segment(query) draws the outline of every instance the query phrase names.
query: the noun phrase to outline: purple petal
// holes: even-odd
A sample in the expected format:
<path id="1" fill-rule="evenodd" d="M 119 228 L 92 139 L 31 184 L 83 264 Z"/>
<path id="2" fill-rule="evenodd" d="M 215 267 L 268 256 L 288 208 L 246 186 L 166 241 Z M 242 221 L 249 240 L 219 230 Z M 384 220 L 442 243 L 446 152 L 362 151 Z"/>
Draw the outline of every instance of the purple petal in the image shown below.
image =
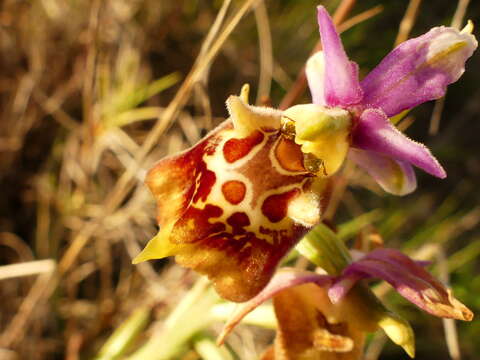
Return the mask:
<path id="1" fill-rule="evenodd" d="M 358 66 L 349 60 L 346 54 L 334 24 L 327 11 L 323 6 L 318 6 L 318 21 L 321 39 L 325 60 L 325 95 L 326 101 L 329 106 L 340 106 L 345 107 L 349 105 L 356 104 L 360 102 L 363 96 L 363 92 L 358 80 Z"/>
<path id="2" fill-rule="evenodd" d="M 399 113 L 404 110 L 412 108 L 424 102 L 442 97 L 445 92 L 447 85 L 458 80 L 464 70 L 465 61 L 470 57 L 477 46 L 476 38 L 467 32 L 460 32 L 453 28 L 437 27 L 432 29 L 427 33 L 421 36 L 407 41 L 401 44 L 385 57 L 379 65 L 369 73 L 361 83 L 364 93 L 363 103 L 369 107 L 380 107 L 389 117 Z"/>
<path id="3" fill-rule="evenodd" d="M 452 296 L 451 292 L 432 276 L 420 265 L 399 251 L 392 249 L 378 249 L 371 252 L 362 259 L 348 266 L 339 279 L 329 290 L 332 302 L 340 300 L 357 281 L 363 278 L 379 278 L 388 282 L 404 297 L 425 311 L 435 316 L 470 321 L 473 317 L 472 312 Z"/>
<path id="4" fill-rule="evenodd" d="M 357 282 L 365 277 L 363 274 L 357 274 L 353 273 L 347 276 L 341 276 L 328 290 L 328 296 L 332 303 L 335 304 L 339 302 L 350 290 Z"/>
<path id="5" fill-rule="evenodd" d="M 217 344 L 222 344 L 225 338 L 242 319 L 249 313 L 264 302 L 268 300 L 278 293 L 288 288 L 308 283 L 314 283 L 322 287 L 332 282 L 333 277 L 328 275 L 320 275 L 315 273 L 288 268 L 284 268 L 278 271 L 266 287 L 254 297 L 246 302 L 240 304 L 235 312 L 225 325 L 221 333 L 217 339 Z"/>
<path id="6" fill-rule="evenodd" d="M 444 170 L 435 158 L 430 152 L 427 147 L 408 138 L 391 124 L 387 117 L 381 110 L 375 109 L 367 109 L 361 115 L 353 134 L 353 142 L 354 146 L 364 150 L 368 150 L 392 157 L 397 160 L 412 164 L 432 175 L 441 178 L 445 178 L 446 174 Z"/>
<path id="7" fill-rule="evenodd" d="M 308 83 L 312 98 L 312 102 L 315 104 L 325 106 L 326 104 L 324 93 L 325 91 L 325 59 L 323 51 L 319 51 L 310 57 L 307 62 L 306 67 L 306 75 Z"/>
<path id="8" fill-rule="evenodd" d="M 349 154 L 349 158 L 366 171 L 385 191 L 395 195 L 405 195 L 413 192 L 416 188 L 417 183 L 414 171 L 411 165 L 405 162 L 396 160 L 384 155 L 370 151 L 355 149 L 351 148 Z"/>

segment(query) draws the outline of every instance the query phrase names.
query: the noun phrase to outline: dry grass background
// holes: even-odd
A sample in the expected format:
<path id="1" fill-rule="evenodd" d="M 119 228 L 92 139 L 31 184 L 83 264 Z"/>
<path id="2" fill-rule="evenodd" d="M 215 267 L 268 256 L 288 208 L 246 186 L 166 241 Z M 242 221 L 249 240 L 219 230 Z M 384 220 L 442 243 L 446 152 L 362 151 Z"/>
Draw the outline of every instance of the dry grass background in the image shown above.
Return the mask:
<path id="1" fill-rule="evenodd" d="M 195 281 L 196 275 L 175 265 L 169 260 L 131 266 L 131 259 L 156 231 L 154 202 L 142 182 L 145 171 L 159 158 L 192 145 L 225 116 L 224 99 L 249 81 L 259 104 L 285 105 L 291 101 L 306 102 L 309 98 L 297 76 L 318 39 L 314 10 L 318 1 L 271 0 L 267 1 L 135 0 L 3 0 L 0 4 L 0 278 L 0 359 L 93 359 L 113 331 L 138 308 L 143 311 L 137 337 L 127 353 L 162 331 L 163 322 Z M 480 178 L 478 135 L 480 131 L 480 58 L 477 54 L 469 63 L 464 78 L 450 89 L 445 103 L 424 105 L 400 124 L 414 137 L 428 143 L 446 168 L 450 178 L 443 182 L 419 174 L 419 191 L 401 200 L 387 196 L 352 168 L 338 182 L 353 186 L 340 189 L 336 219 L 346 238 L 353 238 L 355 230 L 361 229 L 360 240 L 374 234 L 412 254 L 434 259 L 436 273 L 449 280 L 459 298 L 474 310 L 480 309 L 478 268 L 480 207 L 478 185 Z M 399 38 L 418 35 L 437 24 L 449 24 L 468 1 L 409 1 L 368 0 L 342 2 L 344 13 L 337 13 L 345 30 L 344 39 L 350 56 L 359 62 L 363 73 L 372 68 Z M 477 359 L 480 323 L 462 324 L 456 331 L 453 323 L 442 323 L 416 311 L 381 286 L 377 288 L 397 310 L 412 321 L 419 340 L 419 359 Z M 231 338 L 230 351 L 236 358 L 253 359 L 271 338 L 271 332 L 244 326 Z M 175 358 L 197 359 L 201 350 L 191 341 Z M 372 339 L 368 359 L 376 359 L 385 341 L 379 334 Z M 480 3 L 471 1 L 467 16 L 480 24 Z M 381 359 L 403 359 L 401 352 L 388 344 Z M 324 2 L 333 11 L 339 1 Z"/>

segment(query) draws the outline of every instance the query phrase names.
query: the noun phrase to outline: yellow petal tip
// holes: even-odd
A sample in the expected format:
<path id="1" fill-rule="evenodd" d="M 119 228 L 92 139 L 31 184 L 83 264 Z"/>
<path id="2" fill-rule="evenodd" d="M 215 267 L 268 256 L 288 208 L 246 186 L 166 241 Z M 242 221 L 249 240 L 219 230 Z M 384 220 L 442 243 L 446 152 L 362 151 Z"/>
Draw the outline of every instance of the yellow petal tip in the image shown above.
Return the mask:
<path id="1" fill-rule="evenodd" d="M 410 356 L 408 357 L 414 358 L 415 354 L 415 339 L 413 331 L 409 323 L 395 314 L 389 313 L 380 320 L 378 324 L 384 331 L 389 338 L 395 343 L 403 348 L 405 352 Z"/>
<path id="2" fill-rule="evenodd" d="M 240 94 L 240 98 L 247 104 L 249 103 L 249 95 L 250 87 L 248 83 L 246 83 L 242 86 Z"/>
<path id="3" fill-rule="evenodd" d="M 136 256 L 132 261 L 132 264 L 135 265 L 139 263 L 145 261 L 143 260 L 142 260 L 140 255 Z"/>
<path id="4" fill-rule="evenodd" d="M 143 251 L 138 254 L 132 261 L 132 264 L 135 265 L 142 262 L 147 261 L 152 259 L 152 256 L 149 256 L 148 252 L 146 253 L 144 249 Z"/>
<path id="5" fill-rule="evenodd" d="M 148 260 L 159 259 L 174 255 L 176 254 L 175 250 L 175 246 L 169 243 L 168 238 L 165 234 L 169 234 L 171 229 L 166 227 L 166 231 L 160 232 L 153 238 L 149 241 L 144 249 L 132 260 L 132 264 L 137 264 Z"/>
<path id="6" fill-rule="evenodd" d="M 461 31 L 461 33 L 472 34 L 474 27 L 473 21 L 469 20 L 468 19 L 467 24 Z"/>

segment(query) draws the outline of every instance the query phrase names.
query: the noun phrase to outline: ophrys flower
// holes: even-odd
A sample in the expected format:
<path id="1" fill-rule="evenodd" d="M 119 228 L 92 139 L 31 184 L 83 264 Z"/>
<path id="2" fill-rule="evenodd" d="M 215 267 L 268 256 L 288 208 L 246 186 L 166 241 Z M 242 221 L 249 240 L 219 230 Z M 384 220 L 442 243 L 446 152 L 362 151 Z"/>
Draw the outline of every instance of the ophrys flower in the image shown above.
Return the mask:
<path id="1" fill-rule="evenodd" d="M 448 27 L 435 27 L 422 36 L 403 42 L 390 53 L 360 82 L 358 76 L 358 65 L 348 59 L 332 20 L 323 6 L 318 6 L 318 20 L 323 50 L 312 56 L 307 62 L 306 73 L 314 104 L 294 106 L 286 111 L 285 115 L 300 123 L 300 134 L 297 130 L 296 142 L 323 160 L 329 174 L 336 171 L 348 151 L 352 160 L 365 169 L 387 191 L 401 196 L 415 190 L 416 181 L 412 165 L 420 168 L 430 174 L 440 178 L 446 177 L 445 171 L 424 145 L 411 140 L 396 129 L 388 119 L 424 102 L 442 97 L 448 84 L 456 81 L 463 74 L 465 63 L 479 44 L 471 33 L 473 26 L 471 22 L 461 31 Z M 335 151 L 326 152 L 325 147 L 315 144 L 315 138 L 327 133 L 337 135 Z M 341 122 L 334 119 L 321 120 L 321 115 L 326 110 L 341 115 Z M 305 122 L 311 129 L 314 122 L 318 123 L 316 131 L 312 129 L 305 134 Z"/>
<path id="2" fill-rule="evenodd" d="M 388 117 L 443 94 L 447 84 L 457 80 L 463 71 L 464 63 L 478 44 L 468 28 L 463 32 L 448 28 L 436 28 L 421 37 L 407 41 L 392 52 L 362 82 L 358 81 L 357 65 L 349 61 L 330 18 L 323 7 L 318 7 L 318 14 L 323 50 L 310 59 L 307 66 L 307 75 L 315 104 L 298 105 L 284 111 L 248 105 L 248 86 L 244 87 L 240 96 L 230 96 L 226 102 L 230 117 L 193 147 L 180 154 L 163 159 L 148 173 L 146 182 L 157 200 L 160 230 L 133 262 L 175 256 L 178 262 L 210 277 L 221 296 L 233 301 L 244 301 L 256 295 L 268 283 L 280 261 L 309 230 L 320 221 L 329 197 L 329 177 L 340 168 L 347 154 L 365 168 L 388 191 L 399 194 L 407 193 L 415 188 L 415 178 L 411 163 L 438 177 L 444 177 L 445 173 L 426 147 L 407 138 L 390 124 Z"/>
<path id="3" fill-rule="evenodd" d="M 241 97 L 231 95 L 226 102 L 231 117 L 192 148 L 178 155 L 161 160 L 149 173 L 146 181 L 158 203 L 159 233 L 136 258 L 135 262 L 175 255 L 179 263 L 209 276 L 222 296 L 233 301 L 244 301 L 258 293 L 269 281 L 281 259 L 309 229 L 320 221 L 322 206 L 327 200 L 328 180 L 318 178 L 304 167 L 304 156 L 297 144 L 282 132 L 281 126 L 283 113 L 278 110 L 248 105 L 248 86 L 244 86 Z"/>

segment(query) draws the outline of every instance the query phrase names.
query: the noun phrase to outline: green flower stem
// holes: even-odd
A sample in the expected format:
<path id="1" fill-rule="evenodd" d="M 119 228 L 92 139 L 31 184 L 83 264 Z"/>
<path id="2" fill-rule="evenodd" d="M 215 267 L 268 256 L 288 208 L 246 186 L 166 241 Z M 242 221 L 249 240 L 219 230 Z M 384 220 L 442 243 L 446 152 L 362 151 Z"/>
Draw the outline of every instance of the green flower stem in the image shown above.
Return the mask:
<path id="1" fill-rule="evenodd" d="M 131 344 L 135 341 L 137 337 L 143 330 L 149 321 L 150 315 L 150 307 L 141 307 L 133 312 L 126 321 L 121 324 L 113 333 L 101 348 L 95 360 L 112 360 L 119 359 L 127 351 Z"/>
<path id="2" fill-rule="evenodd" d="M 300 242 L 296 247 L 297 251 L 307 258 L 313 263 L 326 271 L 329 275 L 340 275 L 342 271 L 352 260 L 346 245 L 338 238 L 336 234 L 325 225 L 321 223 L 309 232 Z"/>
<path id="3" fill-rule="evenodd" d="M 229 319 L 236 308 L 237 304 L 222 301 L 215 292 L 206 278 L 202 277 L 184 297 L 165 321 L 160 331 L 154 332 L 144 345 L 129 357 L 128 360 L 164 360 L 177 358 L 180 353 L 186 349 L 185 344 L 201 331 L 216 321 L 225 321 Z M 272 305 L 261 305 L 243 319 L 244 323 L 260 326 L 271 329 L 276 327 L 276 320 Z M 213 354 L 212 346 L 204 337 L 193 338 L 196 351 Z M 220 348 L 215 356 L 224 355 L 223 359 L 231 359 L 225 355 L 225 351 Z M 213 356 L 203 358 L 214 359 Z"/>
<path id="4" fill-rule="evenodd" d="M 191 290 L 183 298 L 178 305 L 165 321 L 162 328 L 159 333 L 154 332 L 147 342 L 138 350 L 129 357 L 128 360 L 165 360 L 174 358 L 184 349 L 184 345 L 193 335 L 209 325 L 213 319 L 210 313 L 210 308 L 220 300 L 218 296 L 209 285 L 209 281 L 202 276 L 197 282 Z"/>
<path id="5" fill-rule="evenodd" d="M 264 328 L 271 329 L 276 329 L 277 325 L 277 321 L 273 307 L 273 305 L 269 304 L 265 304 L 259 306 L 256 308 L 242 319 L 242 324 L 246 324 L 260 326 Z M 223 302 L 213 306 L 211 309 L 211 313 L 213 320 L 218 321 L 224 322 L 229 320 L 239 304 L 228 302 Z"/>
<path id="6" fill-rule="evenodd" d="M 215 341 L 209 337 L 203 334 L 199 335 L 201 336 L 195 337 L 193 345 L 195 351 L 199 354 L 202 359 L 215 360 L 234 360 L 234 358 L 230 352 L 224 347 L 220 347 L 216 345 Z"/>

